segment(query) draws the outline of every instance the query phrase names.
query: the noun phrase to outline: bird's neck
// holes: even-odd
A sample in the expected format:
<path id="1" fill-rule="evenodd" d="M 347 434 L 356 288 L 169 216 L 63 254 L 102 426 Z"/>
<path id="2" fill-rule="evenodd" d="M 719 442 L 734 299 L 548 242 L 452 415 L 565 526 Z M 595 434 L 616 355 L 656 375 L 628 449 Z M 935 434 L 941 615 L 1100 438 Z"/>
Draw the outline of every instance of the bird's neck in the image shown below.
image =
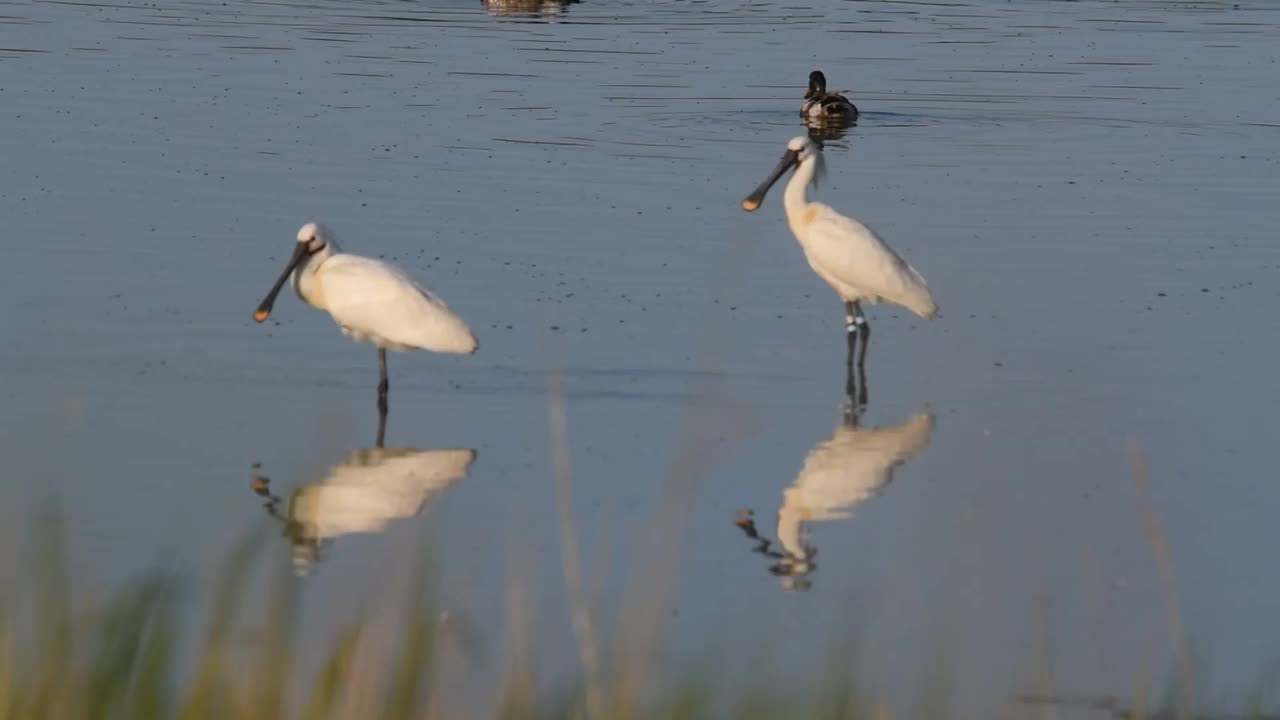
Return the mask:
<path id="1" fill-rule="evenodd" d="M 301 299 L 314 307 L 326 309 L 323 290 L 317 278 L 317 274 L 321 264 L 335 252 L 328 245 L 326 248 L 305 258 L 294 271 L 292 277 L 292 285 L 296 293 Z"/>
<path id="2" fill-rule="evenodd" d="M 784 205 L 788 218 L 794 220 L 802 217 L 809 203 L 807 196 L 809 187 L 814 178 L 817 166 L 817 162 L 811 159 L 801 163 L 794 173 L 785 190 L 784 197 Z"/>

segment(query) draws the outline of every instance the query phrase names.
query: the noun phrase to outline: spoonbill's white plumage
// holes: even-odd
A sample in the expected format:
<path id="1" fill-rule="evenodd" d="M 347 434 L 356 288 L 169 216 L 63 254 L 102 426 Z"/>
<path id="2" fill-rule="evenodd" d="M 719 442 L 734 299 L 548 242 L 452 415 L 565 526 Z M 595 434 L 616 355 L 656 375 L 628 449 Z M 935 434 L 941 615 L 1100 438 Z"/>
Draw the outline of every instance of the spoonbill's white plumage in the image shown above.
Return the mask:
<path id="1" fill-rule="evenodd" d="M 800 136 L 791 140 L 783 157 L 771 175 L 742 202 L 746 211 L 756 211 L 769 190 L 785 172 L 794 168 L 794 173 L 784 191 L 784 206 L 789 226 L 801 246 L 812 269 L 834 289 L 845 302 L 846 320 L 851 364 L 857 336 L 862 334 L 863 344 L 859 365 L 864 359 L 871 328 L 862 313 L 860 302 L 890 302 L 904 306 L 921 317 L 931 319 L 937 316 L 938 307 L 923 277 L 870 228 L 822 203 L 808 201 L 808 189 L 825 167 L 820 146 L 808 137 Z"/>
<path id="2" fill-rule="evenodd" d="M 388 383 L 385 350 L 407 351 L 424 350 L 444 353 L 469 354 L 476 351 L 478 343 L 466 323 L 437 296 L 393 265 L 379 260 L 343 253 L 337 245 L 331 232 L 321 224 L 310 222 L 300 228 L 294 253 L 277 281 L 254 313 L 258 323 L 266 320 L 285 281 L 289 280 L 299 297 L 311 306 L 327 311 L 345 334 L 358 341 L 373 343 L 378 348 L 380 373 L 379 410 L 385 418 Z"/>

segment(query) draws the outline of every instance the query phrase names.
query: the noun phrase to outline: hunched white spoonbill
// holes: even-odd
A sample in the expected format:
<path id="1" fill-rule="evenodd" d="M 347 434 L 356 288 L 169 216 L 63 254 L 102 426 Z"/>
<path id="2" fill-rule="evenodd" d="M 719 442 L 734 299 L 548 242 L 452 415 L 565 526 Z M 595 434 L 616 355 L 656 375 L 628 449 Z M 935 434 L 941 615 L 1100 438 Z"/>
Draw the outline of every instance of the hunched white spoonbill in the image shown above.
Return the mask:
<path id="1" fill-rule="evenodd" d="M 301 299 L 313 307 L 328 311 L 344 333 L 355 340 L 374 344 L 378 349 L 380 380 L 378 387 L 379 442 L 381 446 L 387 408 L 388 381 L 385 350 L 405 351 L 420 350 L 471 355 L 479 345 L 466 323 L 437 296 L 394 266 L 385 262 L 341 252 L 331 232 L 320 223 L 310 222 L 299 228 L 295 250 L 278 279 L 253 314 L 259 324 L 268 318 L 278 293 L 287 279 Z"/>
<path id="2" fill-rule="evenodd" d="M 810 72 L 808 88 L 804 96 L 806 101 L 802 107 L 801 115 L 808 118 L 843 118 L 852 119 L 857 117 L 858 109 L 843 95 L 836 91 L 828 92 L 826 88 L 826 79 L 824 73 L 818 69 Z"/>
<path id="3" fill-rule="evenodd" d="M 796 169 L 785 189 L 784 204 L 788 223 L 814 272 L 827 282 L 845 302 L 845 318 L 849 352 L 848 363 L 852 369 L 858 335 L 862 336 L 862 346 L 857 365 L 863 366 L 871 328 L 862 312 L 861 303 L 890 302 L 904 306 L 923 318 L 936 318 L 938 308 L 923 277 L 872 230 L 857 220 L 843 215 L 826 205 L 807 200 L 808 189 L 825 168 L 820 146 L 809 138 L 800 136 L 789 141 L 786 152 L 770 176 L 742 202 L 746 211 L 757 210 L 769 190 L 786 171 Z"/>

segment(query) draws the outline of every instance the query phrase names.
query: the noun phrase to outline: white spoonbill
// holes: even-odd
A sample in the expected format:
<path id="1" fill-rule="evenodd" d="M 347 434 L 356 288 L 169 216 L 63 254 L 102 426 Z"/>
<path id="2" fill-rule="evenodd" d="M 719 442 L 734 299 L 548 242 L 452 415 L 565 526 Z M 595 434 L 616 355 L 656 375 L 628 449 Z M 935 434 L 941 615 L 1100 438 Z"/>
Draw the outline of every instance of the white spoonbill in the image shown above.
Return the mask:
<path id="1" fill-rule="evenodd" d="M 826 205 L 808 200 L 807 191 L 825 167 L 820 146 L 808 137 L 800 136 L 789 141 L 786 153 L 770 176 L 742 202 L 746 211 L 756 211 L 769 190 L 788 169 L 796 169 L 785 190 L 784 203 L 788 224 L 801 246 L 812 269 L 836 291 L 845 302 L 850 367 L 853 362 L 857 336 L 861 333 L 863 345 L 857 364 L 863 365 L 871 329 L 862 312 L 861 303 L 890 302 L 902 305 L 923 318 L 932 319 L 938 314 L 938 308 L 923 277 L 872 230 L 857 220 L 843 215 Z"/>
<path id="2" fill-rule="evenodd" d="M 389 263 L 341 252 L 329 230 L 319 223 L 309 222 L 298 230 L 296 247 L 283 272 L 254 313 L 254 319 L 260 323 L 266 320 L 285 281 L 289 279 L 299 297 L 311 306 L 328 311 L 344 333 L 357 341 L 369 342 L 377 346 L 380 377 L 378 388 L 378 407 L 383 420 L 386 414 L 388 382 L 385 350 L 407 351 L 416 350 L 461 354 L 474 353 L 479 346 L 468 326 L 437 296 Z"/>

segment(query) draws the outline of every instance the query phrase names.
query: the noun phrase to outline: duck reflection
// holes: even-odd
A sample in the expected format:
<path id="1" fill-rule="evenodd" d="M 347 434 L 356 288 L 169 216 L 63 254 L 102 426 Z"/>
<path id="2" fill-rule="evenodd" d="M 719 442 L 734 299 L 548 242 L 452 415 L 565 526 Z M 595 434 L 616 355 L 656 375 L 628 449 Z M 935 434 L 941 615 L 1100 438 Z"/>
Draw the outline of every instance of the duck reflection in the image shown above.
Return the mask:
<path id="1" fill-rule="evenodd" d="M 823 116 L 819 117 L 805 117 L 804 122 L 810 138 L 819 143 L 841 140 L 848 134 L 848 130 L 857 126 L 856 116 Z"/>
<path id="2" fill-rule="evenodd" d="M 781 578 L 783 589 L 806 590 L 812 585 L 808 576 L 818 567 L 814 561 L 818 551 L 806 541 L 807 524 L 849 518 L 854 507 L 874 497 L 891 482 L 895 469 L 927 446 L 934 426 L 934 416 L 927 412 L 917 413 L 899 425 L 888 427 L 865 427 L 859 424 L 859 410 L 850 397 L 843 406 L 841 420 L 832 437 L 819 443 L 809 452 L 797 477 L 784 491 L 782 504 L 779 508 L 775 541 L 762 537 L 756 529 L 752 510 L 740 510 L 735 522 L 755 543 L 753 550 L 771 559 L 770 572 Z"/>
<path id="3" fill-rule="evenodd" d="M 509 17 L 550 20 L 559 17 L 565 10 L 565 6 L 579 2 L 579 0 L 482 0 L 486 10 L 490 15 L 497 17 Z"/>
<path id="4" fill-rule="evenodd" d="M 266 476 L 255 476 L 252 488 L 266 500 L 264 507 L 270 515 L 280 520 L 292 546 L 295 574 L 306 575 L 319 560 L 330 542 L 343 535 L 381 532 L 394 521 L 418 515 L 443 491 L 466 475 L 477 454 L 473 449 L 419 450 L 409 448 L 391 449 L 379 447 L 352 451 L 344 461 L 332 467 L 324 479 L 295 489 L 285 501 L 273 494 Z"/>

